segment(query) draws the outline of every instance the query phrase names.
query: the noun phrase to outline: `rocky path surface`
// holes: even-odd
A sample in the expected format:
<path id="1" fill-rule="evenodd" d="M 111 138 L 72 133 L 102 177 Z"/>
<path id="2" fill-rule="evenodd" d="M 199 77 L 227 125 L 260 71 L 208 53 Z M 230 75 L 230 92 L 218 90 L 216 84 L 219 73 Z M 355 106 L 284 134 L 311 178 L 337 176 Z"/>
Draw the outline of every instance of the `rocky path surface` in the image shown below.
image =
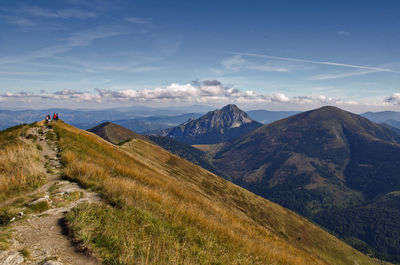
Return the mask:
<path id="1" fill-rule="evenodd" d="M 0 264 L 14 265 L 25 264 L 45 264 L 49 265 L 72 264 L 81 265 L 86 264 L 90 265 L 99 264 L 95 258 L 78 251 L 69 238 L 67 234 L 64 218 L 66 213 L 72 208 L 83 202 L 102 204 L 99 196 L 95 193 L 81 188 L 75 183 L 61 179 L 61 164 L 59 154 L 60 150 L 55 139 L 55 135 L 51 128 L 45 126 L 31 127 L 29 133 L 37 137 L 38 144 L 42 145 L 41 157 L 42 161 L 46 168 L 48 182 L 35 191 L 3 203 L 2 206 L 24 200 L 23 207 L 20 203 L 21 210 L 18 215 L 9 226 L 9 230 L 11 234 L 11 238 L 8 250 L 0 251 Z"/>

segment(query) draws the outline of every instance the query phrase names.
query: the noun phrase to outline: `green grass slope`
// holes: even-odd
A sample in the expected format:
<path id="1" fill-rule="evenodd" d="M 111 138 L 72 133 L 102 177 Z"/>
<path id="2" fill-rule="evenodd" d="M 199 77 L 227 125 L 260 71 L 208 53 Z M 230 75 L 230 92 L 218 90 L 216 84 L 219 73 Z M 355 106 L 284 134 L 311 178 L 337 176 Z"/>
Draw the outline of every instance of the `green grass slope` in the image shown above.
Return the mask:
<path id="1" fill-rule="evenodd" d="M 95 135 L 60 122 L 53 126 L 58 136 L 65 176 L 100 192 L 108 205 L 104 207 L 97 207 L 93 205 L 82 205 L 68 213 L 67 220 L 76 238 L 80 240 L 87 246 L 106 264 L 376 264 L 376 262 L 350 247 L 325 231 L 289 210 L 270 202 L 172 154 L 149 142 L 138 139 L 134 139 L 121 146 L 116 146 L 106 142 Z"/>

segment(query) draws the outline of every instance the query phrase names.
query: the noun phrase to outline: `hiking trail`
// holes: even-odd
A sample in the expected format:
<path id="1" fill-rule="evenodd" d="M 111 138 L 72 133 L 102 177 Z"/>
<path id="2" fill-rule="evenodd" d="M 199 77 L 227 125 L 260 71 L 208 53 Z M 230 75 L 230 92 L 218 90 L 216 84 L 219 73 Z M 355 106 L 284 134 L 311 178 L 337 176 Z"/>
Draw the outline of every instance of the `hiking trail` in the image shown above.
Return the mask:
<path id="1" fill-rule="evenodd" d="M 29 129 L 28 133 L 34 135 L 36 139 L 36 143 L 42 147 L 41 154 L 41 159 L 46 170 L 47 182 L 43 185 L 34 191 L 23 194 L 0 204 L 0 207 L 17 204 L 22 201 L 17 207 L 21 207 L 18 217 L 9 224 L 7 228 L 11 235 L 8 249 L 0 252 L 0 265 L 4 264 L 11 265 L 27 264 L 60 265 L 72 264 L 81 265 L 94 265 L 99 263 L 95 258 L 87 254 L 78 251 L 68 236 L 64 218 L 68 211 L 82 202 L 95 203 L 102 204 L 101 200 L 98 194 L 80 187 L 75 183 L 61 179 L 61 162 L 59 154 L 60 150 L 57 144 L 56 138 L 53 129 L 44 125 L 40 125 Z M 29 207 L 45 210 L 40 212 L 33 212 L 28 210 Z"/>

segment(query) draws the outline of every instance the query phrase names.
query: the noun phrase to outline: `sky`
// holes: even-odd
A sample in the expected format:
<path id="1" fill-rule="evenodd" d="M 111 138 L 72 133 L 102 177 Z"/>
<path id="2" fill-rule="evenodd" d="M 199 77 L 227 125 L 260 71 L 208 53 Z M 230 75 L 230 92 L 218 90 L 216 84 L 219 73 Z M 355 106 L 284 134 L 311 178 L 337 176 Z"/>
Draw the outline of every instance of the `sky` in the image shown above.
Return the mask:
<path id="1" fill-rule="evenodd" d="M 251 1 L 176 1 L 72 0 L 24 1 L 2 0 L 0 6 L 0 109 L 61 107 L 68 108 L 104 108 L 138 106 L 158 107 L 202 105 L 219 107 L 232 102 L 245 109 L 292 110 L 306 110 L 325 105 L 333 105 L 355 112 L 391 110 L 400 111 L 400 1 Z"/>

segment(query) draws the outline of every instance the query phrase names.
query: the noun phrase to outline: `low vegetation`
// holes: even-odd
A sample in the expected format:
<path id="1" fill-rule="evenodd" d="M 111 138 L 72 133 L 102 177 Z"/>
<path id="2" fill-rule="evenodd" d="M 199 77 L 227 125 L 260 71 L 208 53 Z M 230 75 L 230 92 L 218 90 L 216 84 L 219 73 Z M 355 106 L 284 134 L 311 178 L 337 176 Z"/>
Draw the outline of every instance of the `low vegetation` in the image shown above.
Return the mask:
<path id="1" fill-rule="evenodd" d="M 219 171 L 210 161 L 210 159 L 205 152 L 202 151 L 185 143 L 174 140 L 173 138 L 153 135 L 149 135 L 148 139 L 170 152 L 203 168 L 213 173 L 223 177 L 226 179 L 229 179 L 229 177 L 224 175 L 223 172 Z"/>
<path id="2" fill-rule="evenodd" d="M 50 207 L 49 203 L 45 200 L 29 205 L 29 209 L 33 212 L 36 213 L 40 213 L 45 211 L 49 209 L 50 209 Z"/>
<path id="3" fill-rule="evenodd" d="M 27 125 L 19 125 L 0 132 L 0 202 L 23 191 L 35 189 L 45 182 L 45 173 L 40 158 L 40 148 L 31 139 L 27 140 L 27 131 L 30 127 Z"/>
<path id="4" fill-rule="evenodd" d="M 215 153 L 212 162 L 217 168 L 233 178 L 235 183 L 259 195 L 294 211 L 329 229 L 356 248 L 368 254 L 393 262 L 400 262 L 400 221 L 399 198 L 387 195 L 400 191 L 400 135 L 391 130 L 357 115 L 332 107 L 327 106 L 290 117 L 264 126 L 249 134 L 220 146 L 207 146 L 209 154 Z"/>
<path id="5" fill-rule="evenodd" d="M 94 251 L 104 264 L 357 264 L 375 264 L 373 261 L 299 216 L 275 204 L 271 203 L 164 150 L 146 141 L 135 139 L 121 146 L 115 146 L 104 141 L 92 134 L 60 122 L 54 125 L 59 141 L 65 177 L 76 181 L 101 193 L 108 205 L 100 208 L 94 204 L 84 204 L 67 213 L 67 221 L 76 238 Z"/>
<path id="6" fill-rule="evenodd" d="M 31 252 L 28 248 L 24 248 L 19 251 L 23 256 L 24 257 L 27 259 L 30 259 L 31 257 Z"/>

